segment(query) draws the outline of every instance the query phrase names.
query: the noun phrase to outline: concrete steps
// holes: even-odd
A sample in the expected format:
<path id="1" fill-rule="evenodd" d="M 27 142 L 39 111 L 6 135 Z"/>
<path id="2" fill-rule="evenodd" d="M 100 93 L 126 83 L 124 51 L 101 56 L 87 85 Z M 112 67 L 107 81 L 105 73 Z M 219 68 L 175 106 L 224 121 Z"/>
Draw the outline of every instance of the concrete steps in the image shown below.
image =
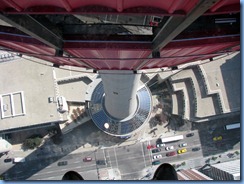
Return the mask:
<path id="1" fill-rule="evenodd" d="M 169 80 L 172 85 L 173 93 L 174 94 L 178 95 L 178 99 L 182 99 L 178 101 L 177 100 L 177 105 L 175 99 L 172 105 L 174 110 L 177 109 L 179 114 L 176 114 L 174 115 L 181 115 L 183 119 L 190 119 L 190 109 L 191 107 L 189 103 L 189 99 L 191 98 L 191 93 L 189 93 L 185 82 L 179 82 L 175 83 L 171 80 L 173 79 Z M 178 104 L 182 104 L 180 106 L 182 106 L 182 110 L 180 113 Z M 172 111 L 172 114 L 174 114 L 174 113 Z"/>
<path id="2" fill-rule="evenodd" d="M 199 65 L 185 69 L 178 73 L 170 77 L 168 81 L 168 85 L 172 88 L 172 114 L 181 115 L 185 119 L 205 118 L 211 116 L 222 114 L 224 111 L 222 106 L 221 95 L 221 91 L 217 91 L 211 92 L 208 87 L 207 80 Z M 183 110 L 179 109 L 183 108 Z"/>

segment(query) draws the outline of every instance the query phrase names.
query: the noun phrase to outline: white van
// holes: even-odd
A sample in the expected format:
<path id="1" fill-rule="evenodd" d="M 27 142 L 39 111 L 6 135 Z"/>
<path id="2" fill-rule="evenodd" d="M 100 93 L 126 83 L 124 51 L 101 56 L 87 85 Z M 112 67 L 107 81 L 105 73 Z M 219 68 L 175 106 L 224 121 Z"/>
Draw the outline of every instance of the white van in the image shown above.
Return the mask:
<path id="1" fill-rule="evenodd" d="M 19 157 L 15 158 L 14 158 L 13 162 L 16 163 L 25 162 L 25 158 Z"/>

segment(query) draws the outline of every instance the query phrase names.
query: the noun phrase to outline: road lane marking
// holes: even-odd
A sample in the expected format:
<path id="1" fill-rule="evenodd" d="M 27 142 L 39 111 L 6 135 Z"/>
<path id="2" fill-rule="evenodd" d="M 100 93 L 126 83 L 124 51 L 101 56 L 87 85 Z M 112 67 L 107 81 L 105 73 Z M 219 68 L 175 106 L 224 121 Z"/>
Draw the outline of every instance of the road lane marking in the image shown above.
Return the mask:
<path id="1" fill-rule="evenodd" d="M 147 149 L 148 151 L 148 156 L 151 163 L 152 161 L 152 147 L 151 149 Z M 151 145 L 150 140 L 148 141 L 148 145 Z"/>
<path id="2" fill-rule="evenodd" d="M 57 178 L 54 176 L 50 177 L 45 178 L 45 180 L 50 179 Z M 42 179 L 37 179 L 40 180 Z"/>
<path id="3" fill-rule="evenodd" d="M 114 146 L 114 150 L 116 162 L 117 167 L 118 169 L 118 162 L 116 153 L 115 148 Z"/>
<path id="4" fill-rule="evenodd" d="M 106 165 L 107 167 L 107 159 L 106 158 L 104 148 L 103 150 L 103 154 Z"/>
<path id="5" fill-rule="evenodd" d="M 34 174 L 33 176 L 40 175 L 48 174 L 62 171 L 66 170 L 68 169 L 61 169 L 63 170 L 58 170 L 45 172 L 39 173 Z"/>
<path id="6" fill-rule="evenodd" d="M 144 164 L 146 168 L 145 154 L 144 156 L 143 146 L 141 142 L 142 155 L 144 160 Z"/>
<path id="7" fill-rule="evenodd" d="M 104 158 L 106 161 L 105 153 L 104 149 L 102 149 Z"/>
<path id="8" fill-rule="evenodd" d="M 119 174 L 124 176 L 125 175 L 129 175 L 137 173 L 141 173 L 142 171 L 143 170 L 138 170 L 140 171 L 137 171 L 129 173 Z"/>
<path id="9" fill-rule="evenodd" d="M 128 157 L 121 159 L 117 159 L 118 161 L 129 160 L 133 159 L 133 160 L 137 159 L 141 159 L 143 157 L 141 156 L 137 156 L 133 157 Z"/>
<path id="10" fill-rule="evenodd" d="M 108 153 L 107 157 L 108 157 L 110 161 L 110 165 L 111 169 L 113 169 L 112 162 L 110 158 L 109 150 L 107 150 L 107 155 Z"/>
<path id="11" fill-rule="evenodd" d="M 55 172 L 56 171 L 47 171 L 49 172 L 41 173 L 38 175 L 43 174 L 47 174 Z"/>

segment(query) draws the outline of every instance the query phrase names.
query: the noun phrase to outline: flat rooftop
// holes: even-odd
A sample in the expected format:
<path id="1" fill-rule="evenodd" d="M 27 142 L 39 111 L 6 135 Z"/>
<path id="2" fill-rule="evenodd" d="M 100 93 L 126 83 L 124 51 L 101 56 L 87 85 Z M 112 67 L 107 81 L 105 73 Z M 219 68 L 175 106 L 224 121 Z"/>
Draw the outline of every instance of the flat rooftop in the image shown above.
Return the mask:
<path id="1" fill-rule="evenodd" d="M 207 81 L 209 82 L 210 90 L 210 91 L 214 92 L 215 91 L 221 91 L 222 101 L 223 108 L 225 112 L 232 112 L 239 111 L 241 106 L 241 99 L 240 101 L 241 93 L 241 56 L 240 52 L 235 52 L 235 53 L 227 55 L 220 57 L 217 61 L 209 62 L 203 65 L 202 66 L 207 76 Z"/>
<path id="2" fill-rule="evenodd" d="M 0 114 L 0 131 L 34 125 L 40 125 L 44 123 L 54 122 L 59 121 L 61 117 L 57 111 L 57 107 L 55 102 L 49 103 L 48 97 L 56 97 L 55 85 L 54 85 L 52 64 L 47 62 L 30 57 L 24 57 L 28 59 L 20 58 L 6 62 L 0 62 L 0 105 L 1 109 Z"/>
<path id="3" fill-rule="evenodd" d="M 92 81 L 92 78 L 96 77 L 98 75 L 94 73 L 91 73 L 94 71 L 90 69 L 88 70 L 84 68 L 73 67 L 69 66 L 63 66 L 59 68 L 54 68 L 55 75 L 58 86 L 58 91 L 60 96 L 64 96 L 65 97 L 67 101 L 74 102 L 85 102 L 85 95 L 89 85 Z"/>

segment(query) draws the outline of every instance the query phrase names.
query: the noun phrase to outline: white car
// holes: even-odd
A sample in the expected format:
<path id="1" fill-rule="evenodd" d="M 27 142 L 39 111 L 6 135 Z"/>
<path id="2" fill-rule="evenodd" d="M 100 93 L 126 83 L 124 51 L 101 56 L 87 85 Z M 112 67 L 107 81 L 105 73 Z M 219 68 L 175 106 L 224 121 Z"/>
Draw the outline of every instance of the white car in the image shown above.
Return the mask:
<path id="1" fill-rule="evenodd" d="M 186 147 L 187 145 L 187 143 L 183 143 L 179 144 L 179 147 Z"/>
<path id="2" fill-rule="evenodd" d="M 164 144 L 157 144 L 156 147 L 164 147 L 166 145 Z"/>
<path id="3" fill-rule="evenodd" d="M 162 155 L 160 154 L 159 155 L 155 155 L 154 154 L 153 159 L 158 159 L 162 158 Z"/>
<path id="4" fill-rule="evenodd" d="M 14 163 L 25 162 L 25 158 L 19 157 L 15 158 L 14 159 L 13 161 Z"/>
<path id="5" fill-rule="evenodd" d="M 174 146 L 168 146 L 164 149 L 168 151 L 169 150 L 173 150 L 174 148 Z"/>

